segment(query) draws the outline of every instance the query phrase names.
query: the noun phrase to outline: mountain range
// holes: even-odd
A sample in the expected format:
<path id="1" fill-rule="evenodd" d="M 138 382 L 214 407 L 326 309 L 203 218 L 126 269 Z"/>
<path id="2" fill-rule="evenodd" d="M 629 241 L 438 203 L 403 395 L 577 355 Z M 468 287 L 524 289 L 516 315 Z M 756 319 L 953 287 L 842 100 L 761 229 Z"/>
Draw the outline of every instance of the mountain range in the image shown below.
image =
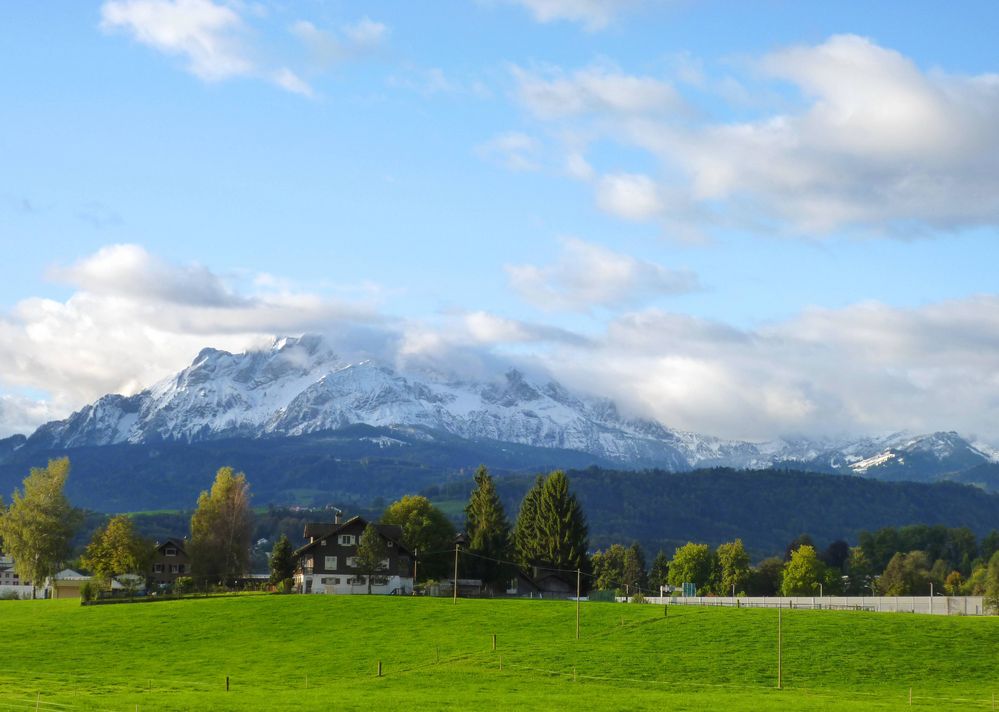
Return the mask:
<path id="1" fill-rule="evenodd" d="M 569 450 L 592 456 L 595 462 L 635 468 L 653 467 L 670 471 L 719 466 L 754 469 L 792 463 L 795 467 L 892 479 L 932 480 L 950 477 L 995 461 L 995 453 L 952 432 L 923 434 L 903 433 L 838 442 L 798 438 L 759 443 L 729 440 L 676 430 L 651 420 L 623 417 L 611 400 L 575 395 L 554 380 L 535 380 L 514 369 L 485 382 L 448 378 L 432 372 L 403 373 L 371 360 L 352 362 L 341 359 L 320 335 L 278 339 L 267 349 L 236 354 L 209 348 L 202 350 L 186 369 L 133 396 L 107 395 L 62 420 L 46 423 L 22 443 L 20 438 L 0 443 L 0 457 L 22 445 L 38 451 L 127 444 L 190 443 L 236 438 L 255 439 L 298 436 L 333 431 L 360 423 L 389 430 L 378 442 L 383 448 L 402 448 L 414 437 L 432 439 L 445 435 L 471 442 L 509 443 L 538 448 Z M 406 438 L 392 438 L 391 431 L 405 432 Z"/>
<path id="2" fill-rule="evenodd" d="M 516 476 L 555 468 L 645 470 L 667 473 L 722 467 L 749 470 L 772 468 L 918 482 L 955 481 L 999 492 L 999 468 L 991 451 L 948 431 L 920 435 L 903 433 L 838 442 L 799 438 L 752 443 L 675 430 L 655 421 L 622 416 L 611 400 L 574 394 L 554 380 L 532 378 L 514 369 L 483 380 L 451 378 L 432 371 L 402 372 L 372 360 L 345 361 L 318 335 L 279 339 L 265 349 L 236 354 L 204 348 L 187 368 L 134 395 L 106 395 L 63 420 L 46 423 L 29 436 L 18 435 L 0 441 L 0 493 L 16 487 L 31 466 L 43 465 L 48 458 L 69 455 L 74 465 L 68 492 L 79 505 L 106 512 L 188 507 L 219 466 L 227 464 L 249 473 L 258 502 L 312 505 L 336 501 L 358 504 L 462 481 L 481 462 L 500 475 Z"/>

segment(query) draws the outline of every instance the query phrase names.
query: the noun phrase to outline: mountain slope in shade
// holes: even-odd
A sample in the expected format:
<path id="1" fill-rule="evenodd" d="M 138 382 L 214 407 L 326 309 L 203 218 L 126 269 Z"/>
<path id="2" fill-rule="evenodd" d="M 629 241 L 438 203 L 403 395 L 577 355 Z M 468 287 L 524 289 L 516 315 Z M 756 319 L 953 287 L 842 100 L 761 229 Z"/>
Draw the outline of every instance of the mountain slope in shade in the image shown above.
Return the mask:
<path id="1" fill-rule="evenodd" d="M 596 461 L 677 471 L 714 466 L 761 468 L 786 462 L 818 471 L 847 473 L 885 479 L 936 479 L 991 462 L 991 456 L 954 433 L 906 434 L 844 442 L 825 442 L 801 439 L 756 443 L 733 441 L 671 429 L 655 421 L 623 418 L 610 400 L 579 397 L 554 381 L 538 382 L 513 369 L 492 381 L 472 382 L 426 373 L 403 373 L 373 361 L 348 362 L 338 356 L 320 336 L 308 335 L 298 338 L 281 338 L 268 349 L 238 354 L 208 348 L 200 352 L 189 367 L 134 396 L 107 395 L 63 420 L 42 425 L 29 439 L 26 446 L 38 451 L 123 444 L 192 443 L 223 439 L 285 438 L 338 430 L 357 424 L 393 429 L 432 439 L 437 433 L 474 442 L 504 442 L 533 447 L 588 453 Z"/>

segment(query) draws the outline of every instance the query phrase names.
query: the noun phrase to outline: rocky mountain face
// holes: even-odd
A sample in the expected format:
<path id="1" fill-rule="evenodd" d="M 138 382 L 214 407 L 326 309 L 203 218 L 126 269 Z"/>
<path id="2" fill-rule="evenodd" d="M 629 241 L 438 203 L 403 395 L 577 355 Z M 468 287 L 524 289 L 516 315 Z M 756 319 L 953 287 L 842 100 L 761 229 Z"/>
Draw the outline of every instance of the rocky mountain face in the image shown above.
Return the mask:
<path id="1" fill-rule="evenodd" d="M 358 424 L 395 429 L 429 439 L 440 433 L 470 441 L 487 441 L 576 451 L 632 467 L 656 467 L 673 471 L 712 466 L 759 468 L 779 463 L 798 463 L 799 467 L 891 478 L 908 472 L 911 479 L 929 479 L 990 462 L 992 456 L 951 432 L 919 436 L 900 434 L 845 443 L 820 443 L 807 440 L 781 440 L 763 444 L 733 441 L 673 430 L 657 422 L 623 418 L 610 400 L 579 398 L 554 381 L 536 382 L 514 369 L 491 382 L 453 381 L 435 374 L 401 373 L 373 361 L 349 362 L 340 358 L 320 336 L 278 339 L 270 349 L 237 354 L 206 348 L 183 371 L 133 396 L 107 395 L 63 420 L 42 425 L 28 440 L 27 447 L 47 450 L 122 444 L 189 443 L 228 438 L 292 437 L 341 429 Z"/>

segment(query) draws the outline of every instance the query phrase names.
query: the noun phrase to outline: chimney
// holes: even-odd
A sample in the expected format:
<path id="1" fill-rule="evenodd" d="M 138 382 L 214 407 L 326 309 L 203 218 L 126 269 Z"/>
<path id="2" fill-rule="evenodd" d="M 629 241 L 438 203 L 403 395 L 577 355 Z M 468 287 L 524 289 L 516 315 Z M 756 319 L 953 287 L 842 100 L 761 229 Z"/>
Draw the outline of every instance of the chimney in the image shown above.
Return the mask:
<path id="1" fill-rule="evenodd" d="M 342 514 L 342 510 L 334 508 L 335 515 L 334 516 L 334 525 L 341 525 Z"/>

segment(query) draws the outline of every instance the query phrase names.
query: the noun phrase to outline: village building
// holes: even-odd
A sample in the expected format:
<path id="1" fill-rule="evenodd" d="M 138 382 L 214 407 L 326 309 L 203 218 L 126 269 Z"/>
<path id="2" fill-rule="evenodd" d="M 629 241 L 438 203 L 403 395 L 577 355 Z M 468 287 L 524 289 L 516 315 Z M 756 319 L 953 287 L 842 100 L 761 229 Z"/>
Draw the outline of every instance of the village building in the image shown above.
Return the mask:
<path id="1" fill-rule="evenodd" d="M 179 577 L 190 576 L 191 572 L 190 558 L 186 550 L 186 539 L 169 538 L 162 542 L 156 543 L 148 579 L 150 586 L 165 586 L 172 585 Z"/>
<path id="2" fill-rule="evenodd" d="M 0 554 L 0 598 L 11 597 L 15 596 L 19 598 L 30 598 L 32 595 L 32 590 L 31 581 L 22 581 L 14 568 L 14 563 L 13 558 Z"/>
<path id="3" fill-rule="evenodd" d="M 294 584 L 301 593 L 348 594 L 368 594 L 367 573 L 357 567 L 355 559 L 358 545 L 368 522 L 358 515 L 342 522 L 338 511 L 333 523 L 307 523 L 303 534 L 309 542 L 295 552 L 297 567 Z M 374 524 L 376 530 L 385 543 L 388 554 L 379 572 L 372 577 L 371 592 L 378 594 L 410 594 L 413 588 L 413 554 L 402 542 L 402 528 L 396 525 Z"/>

